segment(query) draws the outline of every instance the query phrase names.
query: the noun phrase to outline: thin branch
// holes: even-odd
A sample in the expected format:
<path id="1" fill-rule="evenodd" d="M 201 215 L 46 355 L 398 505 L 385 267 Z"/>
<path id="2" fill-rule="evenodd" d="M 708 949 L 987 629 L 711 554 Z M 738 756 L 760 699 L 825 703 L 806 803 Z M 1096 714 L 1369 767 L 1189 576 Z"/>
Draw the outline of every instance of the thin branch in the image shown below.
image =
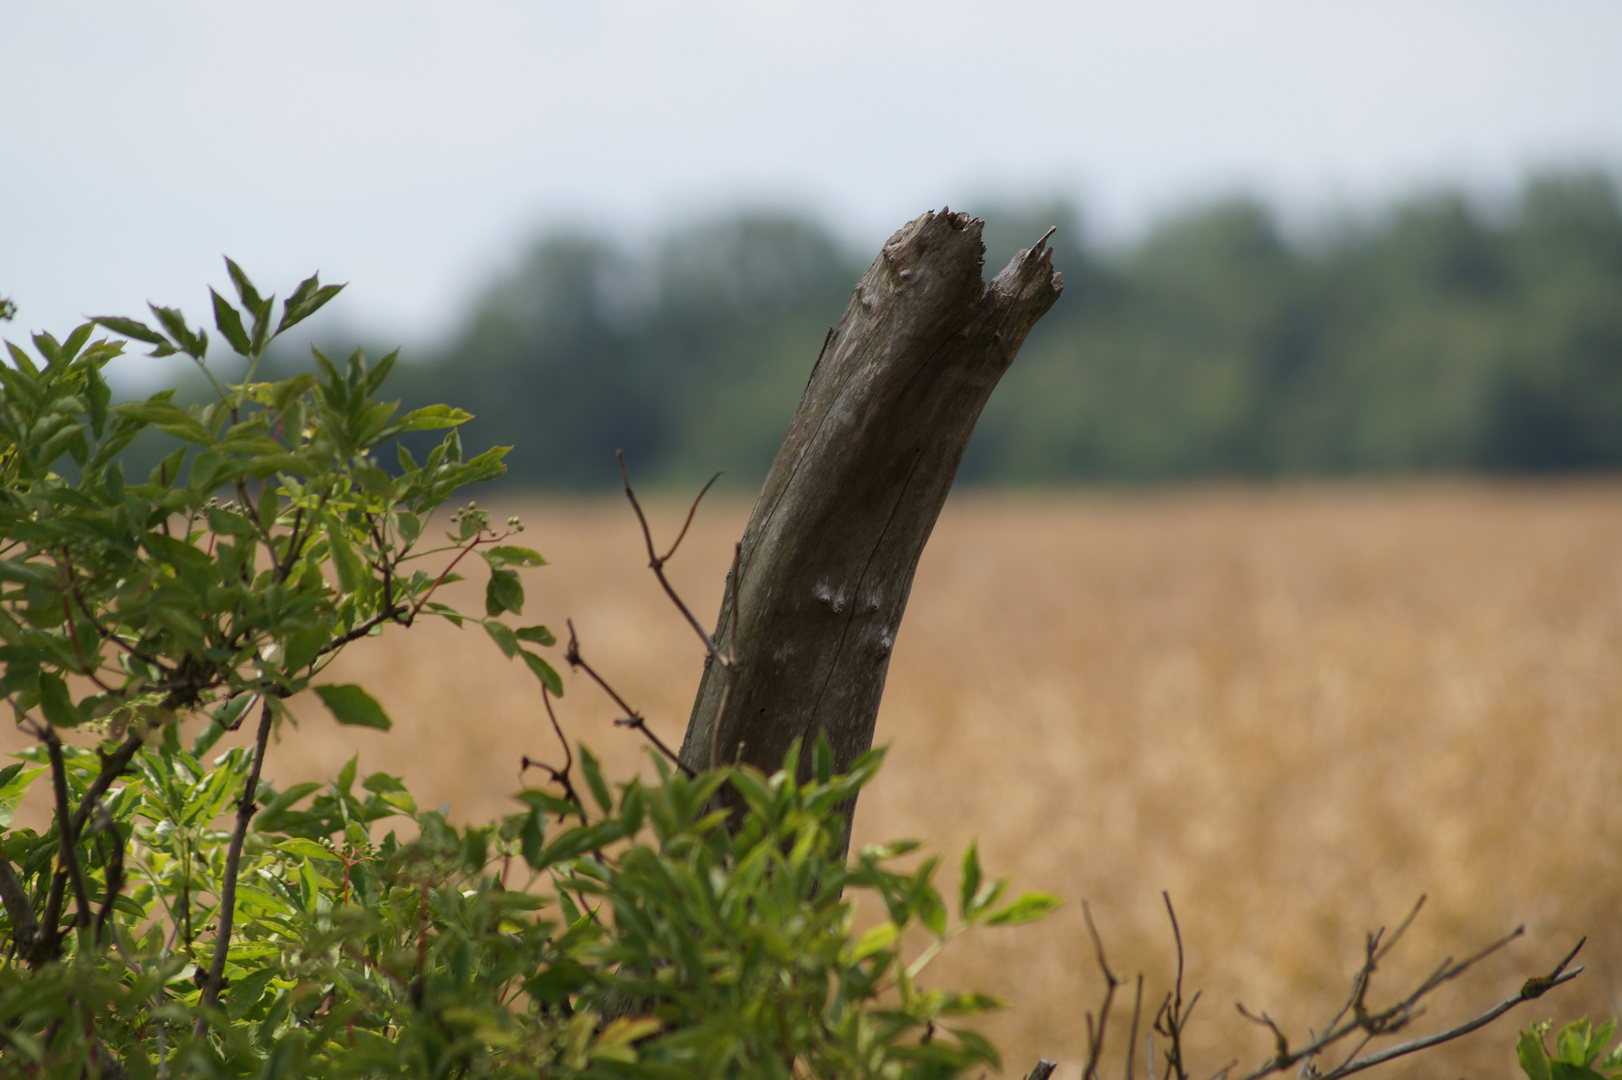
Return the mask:
<path id="1" fill-rule="evenodd" d="M 579 651 L 577 635 L 571 619 L 566 621 L 570 634 L 569 642 L 565 654 L 565 659 L 573 669 L 583 670 L 615 703 L 627 715 L 614 721 L 615 726 L 629 727 L 638 730 L 667 758 L 690 778 L 696 775 L 693 770 L 680 761 L 679 756 L 648 727 L 643 717 L 635 710 L 584 660 Z"/>
<path id="2" fill-rule="evenodd" d="M 1185 1008 L 1182 997 L 1182 989 L 1185 967 L 1185 954 L 1179 926 L 1169 894 L 1163 890 L 1162 894 L 1173 932 L 1177 956 L 1177 970 L 1173 989 L 1166 997 L 1156 1015 L 1153 1028 L 1168 1038 L 1169 1044 L 1166 1054 L 1167 1069 L 1166 1080 L 1188 1080 L 1181 1041 L 1188 1020 L 1201 994 L 1196 992 Z"/>
<path id="3" fill-rule="evenodd" d="M 709 656 L 724 667 L 731 667 L 731 658 L 720 651 L 714 641 L 669 582 L 663 570 L 664 564 L 675 552 L 686 533 L 699 501 L 719 477 L 719 473 L 704 486 L 690 508 L 687 520 L 675 542 L 664 556 L 658 555 L 646 517 L 632 487 L 623 453 L 615 451 L 620 467 L 626 495 L 631 504 L 640 524 L 649 558 L 649 564 L 661 586 L 704 644 Z"/>
<path id="4" fill-rule="evenodd" d="M 391 622 L 398 623 L 402 622 L 400 616 L 406 609 L 402 606 L 386 606 L 384 610 L 345 633 L 334 639 L 316 653 L 311 659 L 312 664 L 317 660 L 342 648 L 352 642 L 368 635 L 377 627 Z M 417 614 L 414 609 L 403 621 L 407 622 Z"/>
<path id="5" fill-rule="evenodd" d="M 1133 1080 L 1135 1047 L 1140 1022 L 1143 993 L 1144 977 L 1140 972 L 1137 977 L 1136 990 L 1124 1071 L 1124 1080 Z"/>
<path id="6" fill-rule="evenodd" d="M 237 818 L 228 849 L 219 898 L 218 928 L 214 953 L 207 978 L 202 988 L 201 1005 L 211 1007 L 215 1005 L 224 982 L 224 974 L 233 927 L 236 890 L 242 851 L 249 825 L 257 810 L 256 799 L 257 789 L 267 749 L 274 713 L 271 699 L 267 697 L 263 704 L 252 763 L 238 806 Z M 207 1017 L 198 1019 L 195 1036 L 201 1037 L 207 1029 Z"/>
<path id="7" fill-rule="evenodd" d="M 1277 1024 L 1265 1011 L 1259 1014 L 1253 1013 L 1244 1006 L 1242 1002 L 1236 1002 L 1236 1009 L 1242 1017 L 1260 1026 L 1265 1026 L 1272 1034 L 1275 1043 L 1276 1061 L 1288 1063 L 1293 1062 L 1287 1038 Z"/>
<path id="8" fill-rule="evenodd" d="M 1374 955 L 1376 961 L 1383 960 L 1393 949 L 1413 923 L 1424 906 L 1428 898 L 1426 894 L 1420 894 L 1413 907 L 1383 944 L 1379 946 Z M 1375 936 L 1375 944 L 1378 945 L 1380 937 L 1385 933 L 1383 928 Z"/>
<path id="9" fill-rule="evenodd" d="M 1548 977 L 1528 980 L 1520 992 L 1477 1016 L 1448 1030 L 1414 1040 L 1353 1061 L 1329 1073 L 1323 1074 L 1322 1080 L 1334 1080 L 1382 1063 L 1462 1037 L 1492 1022 L 1518 1005 L 1541 996 L 1547 990 L 1570 981 L 1585 970 L 1582 966 L 1564 971 L 1564 967 L 1575 954 L 1575 948 Z M 1527 994 L 1527 988 L 1537 983 L 1535 992 Z"/>
<path id="10" fill-rule="evenodd" d="M 101 797 L 124 772 L 130 761 L 144 744 L 139 733 L 132 733 L 110 754 L 103 755 L 98 748 L 97 753 L 103 763 L 100 772 L 85 793 L 79 809 L 73 817 L 73 830 L 76 837 L 82 831 L 91 810 L 99 801 Z"/>
<path id="11" fill-rule="evenodd" d="M 1565 970 L 1584 943 L 1580 941 L 1559 963 L 1548 976 L 1528 979 L 1516 996 L 1454 1028 L 1361 1058 L 1357 1056 L 1372 1038 L 1397 1032 L 1424 1013 L 1418 1003 L 1440 986 L 1462 974 L 1524 933 L 1521 927 L 1461 961 L 1446 960 L 1401 1001 L 1373 1014 L 1364 1009 L 1363 1001 L 1379 959 L 1389 954 L 1391 943 L 1412 923 L 1412 914 L 1388 940 L 1382 930 L 1368 936 L 1364 962 L 1353 979 L 1352 999 L 1325 1031 L 1300 1049 L 1291 1051 L 1283 1035 L 1264 1012 L 1258 1017 L 1239 1005 L 1241 1014 L 1272 1029 L 1276 1045 L 1274 1057 L 1247 1075 L 1243 1080 L 1255 1080 L 1312 1060 L 1333 1045 L 1357 1033 L 1362 1037 L 1341 1065 L 1325 1073 L 1312 1073 L 1316 1080 L 1331 1080 L 1406 1054 L 1455 1039 L 1488 1024 L 1518 1003 L 1538 997 L 1552 987 L 1573 979 L 1582 969 Z M 1356 1013 L 1350 1020 L 1344 1018 L 1348 1010 Z"/>
<path id="12" fill-rule="evenodd" d="M 285 558 L 276 564 L 275 573 L 275 580 L 279 583 L 286 580 L 299 553 L 301 547 L 299 534 L 303 524 L 304 507 L 300 505 L 295 508 L 292 528 L 288 535 Z M 272 547 L 272 555 L 274 559 L 274 552 Z"/>
<path id="13" fill-rule="evenodd" d="M 73 818 L 69 811 L 66 771 L 61 742 L 51 726 L 35 723 L 35 735 L 45 742 L 50 761 L 60 839 L 59 865 L 67 875 L 73 888 L 77 907 L 75 925 L 80 929 L 90 928 L 93 911 L 82 869 L 78 860 L 76 846 L 79 830 L 71 826 Z"/>
<path id="14" fill-rule="evenodd" d="M 1105 979 L 1106 987 L 1095 1027 L 1091 1012 L 1086 1014 L 1088 1033 L 1088 1057 L 1081 1074 L 1083 1079 L 1099 1080 L 1098 1064 L 1102 1056 L 1108 1019 L 1115 992 L 1121 982 L 1109 968 L 1101 939 L 1091 914 L 1089 902 L 1083 898 L 1082 907 L 1085 921 L 1094 950 L 1097 964 Z"/>
<path id="15" fill-rule="evenodd" d="M 572 785 L 571 776 L 573 761 L 572 750 L 562 731 L 551 702 L 549 690 L 543 685 L 542 690 L 543 703 L 550 722 L 565 752 L 565 762 L 561 771 L 541 761 L 530 758 L 526 755 L 521 758 L 520 783 L 525 771 L 532 767 L 541 769 L 548 773 L 554 782 L 563 788 L 564 798 L 575 806 L 582 825 L 588 822 L 582 801 Z M 561 812 L 558 820 L 563 821 Z"/>
<path id="16" fill-rule="evenodd" d="M 434 581 L 402 621 L 403 625 L 410 626 L 434 593 L 444 582 L 460 561 L 479 546 L 486 543 L 497 543 L 512 533 L 494 534 L 488 537 L 483 536 L 484 529 L 473 536 L 467 544 L 459 550 L 457 554 Z"/>
<path id="17" fill-rule="evenodd" d="M 691 504 L 682 528 L 666 553 L 658 559 L 661 564 L 670 560 L 674 555 L 685 537 L 695 516 L 698 505 L 713 485 L 719 480 L 723 473 L 718 471 L 711 478 L 701 489 Z M 644 528 L 645 538 L 651 542 L 651 537 Z M 623 475 L 624 471 L 623 455 L 620 455 Z"/>

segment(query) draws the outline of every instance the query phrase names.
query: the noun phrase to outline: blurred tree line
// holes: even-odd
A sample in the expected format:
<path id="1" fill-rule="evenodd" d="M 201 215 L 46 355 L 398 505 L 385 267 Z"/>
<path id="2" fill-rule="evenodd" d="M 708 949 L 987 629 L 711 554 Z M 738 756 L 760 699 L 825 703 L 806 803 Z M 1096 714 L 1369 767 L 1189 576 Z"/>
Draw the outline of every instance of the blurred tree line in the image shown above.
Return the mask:
<path id="1" fill-rule="evenodd" d="M 987 212 L 988 269 L 1056 223 L 1055 258 L 1067 287 L 993 397 L 964 465 L 963 479 L 979 484 L 1162 480 L 1437 470 L 1531 472 L 1614 468 L 1622 464 L 1622 208 L 1614 184 L 1602 173 L 1563 172 L 1529 179 L 1511 204 L 1490 211 L 1457 192 L 1434 192 L 1302 237 L 1286 232 L 1266 205 L 1243 198 L 1206 205 L 1163 221 L 1134 245 L 1113 250 L 1091 243 L 1073 207 L 1058 205 Z M 721 468 L 735 485 L 759 484 L 786 428 L 827 328 L 838 318 L 873 252 L 851 252 L 814 220 L 788 213 L 751 213 L 674 230 L 641 256 L 587 231 L 543 237 L 518 267 L 488 290 L 452 342 L 425 363 L 402 365 L 397 387 L 410 405 L 448 399 L 477 414 L 463 433 L 470 445 L 512 444 L 511 478 L 522 485 L 592 489 L 617 482 L 613 451 L 623 447 L 641 481 L 691 485 Z"/>

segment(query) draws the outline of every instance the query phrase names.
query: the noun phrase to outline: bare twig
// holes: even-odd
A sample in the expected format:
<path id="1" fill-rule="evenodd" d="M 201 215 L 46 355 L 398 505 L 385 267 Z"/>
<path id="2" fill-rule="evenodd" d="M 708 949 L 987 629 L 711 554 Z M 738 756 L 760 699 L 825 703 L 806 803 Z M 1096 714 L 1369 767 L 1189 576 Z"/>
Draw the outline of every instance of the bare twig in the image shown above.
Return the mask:
<path id="1" fill-rule="evenodd" d="M 629 727 L 638 731 L 645 737 L 668 759 L 690 778 L 696 774 L 680 761 L 679 756 L 648 727 L 643 717 L 584 660 L 579 651 L 577 635 L 571 619 L 566 621 L 570 634 L 569 642 L 565 654 L 565 659 L 573 669 L 583 670 L 615 703 L 627 715 L 614 721 L 616 726 Z"/>
<path id="2" fill-rule="evenodd" d="M 1140 972 L 1136 981 L 1136 990 L 1129 1037 L 1127 1045 L 1127 1053 L 1123 1075 L 1125 1080 L 1133 1080 L 1135 1047 L 1141 1015 L 1144 979 Z"/>
<path id="3" fill-rule="evenodd" d="M 1388 938 L 1383 928 L 1367 936 L 1364 962 L 1354 976 L 1348 1001 L 1320 1034 L 1298 1049 L 1291 1049 L 1284 1034 L 1266 1013 L 1254 1014 L 1239 1004 L 1239 1012 L 1247 1018 L 1270 1029 L 1275 1039 L 1274 1056 L 1247 1075 L 1243 1080 L 1254 1080 L 1301 1065 L 1304 1074 L 1319 1080 L 1333 1080 L 1398 1057 L 1456 1039 L 1489 1023 L 1523 1001 L 1530 1000 L 1575 977 L 1582 969 L 1566 970 L 1582 943 L 1568 953 L 1548 976 L 1528 979 L 1517 995 L 1451 1029 L 1363 1057 L 1358 1056 L 1373 1038 L 1397 1033 L 1425 1012 L 1420 1003 L 1440 986 L 1461 975 L 1523 934 L 1521 927 L 1461 961 L 1446 959 L 1413 990 L 1390 1007 L 1371 1012 L 1364 1003 L 1379 961 L 1390 954 L 1391 948 L 1409 927 L 1422 904 L 1423 898 Z M 1329 1047 L 1356 1035 L 1354 1048 L 1337 1067 L 1320 1073 L 1310 1064 Z"/>
<path id="4" fill-rule="evenodd" d="M 550 691 L 543 685 L 542 695 L 546 713 L 565 753 L 565 761 L 561 770 L 525 755 L 521 759 L 520 780 L 523 773 L 532 767 L 541 769 L 549 774 L 553 781 L 562 787 L 565 800 L 574 805 L 583 826 L 588 820 L 581 800 L 572 785 L 571 774 L 573 759 L 572 751 L 555 714 L 550 698 Z M 564 820 L 561 812 L 558 820 Z"/>
<path id="5" fill-rule="evenodd" d="M 1042 1058 L 1033 1070 L 1026 1076 L 1024 1080 L 1049 1080 L 1052 1076 L 1057 1067 L 1056 1063 Z"/>
<path id="6" fill-rule="evenodd" d="M 1416 1039 L 1362 1058 L 1355 1059 L 1329 1073 L 1323 1074 L 1321 1080 L 1334 1080 L 1409 1054 L 1451 1041 L 1485 1026 L 1523 1002 L 1535 999 L 1552 988 L 1576 978 L 1585 968 L 1565 969 L 1585 942 L 1581 941 L 1547 976 L 1527 980 L 1519 992 L 1473 1018 L 1442 1032 Z"/>
<path id="7" fill-rule="evenodd" d="M 1105 980 L 1106 988 L 1095 1025 L 1092 1013 L 1086 1013 L 1086 1023 L 1088 1031 L 1088 1056 L 1081 1074 L 1083 1080 L 1099 1080 L 1098 1065 L 1102 1055 L 1109 1014 L 1115 992 L 1121 982 L 1109 968 L 1102 943 L 1091 914 L 1089 902 L 1085 898 L 1082 902 L 1083 914 L 1095 954 L 1097 964 Z"/>
<path id="8" fill-rule="evenodd" d="M 272 700 L 267 697 L 262 706 L 253 759 L 238 805 L 237 817 L 227 852 L 219 900 L 218 927 L 214 953 L 207 978 L 202 987 L 201 1004 L 207 1008 L 215 1005 L 224 982 L 224 973 L 232 934 L 237 881 L 242 851 L 249 825 L 257 810 L 256 799 L 257 789 L 267 749 L 274 714 Z M 196 1037 L 201 1037 L 207 1029 L 207 1017 L 198 1019 Z"/>
<path id="9" fill-rule="evenodd" d="M 657 553 L 648 522 L 632 487 L 623 453 L 616 451 L 626 494 L 638 519 L 644 538 L 650 566 L 663 589 L 704 644 L 709 656 L 724 667 L 730 667 L 731 658 L 722 652 L 670 583 L 663 570 L 665 563 L 670 559 L 685 536 L 699 502 L 721 474 L 717 473 L 701 490 L 690 508 L 681 532 L 666 554 L 661 556 Z"/>
<path id="10" fill-rule="evenodd" d="M 1165 1080 L 1188 1080 L 1182 1046 L 1182 1037 L 1190 1016 L 1200 997 L 1200 992 L 1196 992 L 1185 1007 L 1183 1003 L 1183 982 L 1185 967 L 1185 954 L 1179 926 L 1169 894 L 1164 889 L 1162 894 L 1173 932 L 1177 956 L 1177 970 L 1173 989 L 1161 1004 L 1153 1024 L 1154 1030 L 1167 1037 L 1169 1044 L 1166 1054 L 1167 1071 Z"/>

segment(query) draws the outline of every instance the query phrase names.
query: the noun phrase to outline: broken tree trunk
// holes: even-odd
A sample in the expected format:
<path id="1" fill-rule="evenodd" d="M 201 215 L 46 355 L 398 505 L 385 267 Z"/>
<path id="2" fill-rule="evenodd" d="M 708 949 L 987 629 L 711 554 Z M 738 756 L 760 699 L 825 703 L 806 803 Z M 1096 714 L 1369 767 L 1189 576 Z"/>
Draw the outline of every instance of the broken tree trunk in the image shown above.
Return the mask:
<path id="1" fill-rule="evenodd" d="M 945 211 L 921 215 L 893 235 L 857 286 L 842 318 L 829 334 L 743 536 L 713 639 L 730 666 L 708 659 L 679 758 L 694 772 L 740 761 L 770 772 L 780 767 L 793 741 L 827 735 L 839 771 L 870 748 L 888 663 L 918 562 L 986 401 L 1032 327 L 1056 300 L 1063 285 L 1043 240 L 1016 255 L 988 286 L 982 280 L 981 220 Z M 800 759 L 808 775 L 810 752 Z"/>

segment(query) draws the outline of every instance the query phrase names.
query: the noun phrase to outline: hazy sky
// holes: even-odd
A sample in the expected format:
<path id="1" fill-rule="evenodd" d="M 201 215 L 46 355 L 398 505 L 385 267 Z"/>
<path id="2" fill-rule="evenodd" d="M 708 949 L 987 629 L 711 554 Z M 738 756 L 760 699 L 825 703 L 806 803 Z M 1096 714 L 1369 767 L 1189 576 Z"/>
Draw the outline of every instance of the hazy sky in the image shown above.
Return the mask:
<path id="1" fill-rule="evenodd" d="M 407 339 L 446 331 L 468 297 L 541 228 L 577 222 L 636 236 L 741 202 L 804 204 L 868 247 L 911 216 L 944 203 L 971 210 L 995 197 L 1058 193 L 1079 197 L 1100 232 L 1121 236 L 1182 201 L 1244 187 L 1295 209 L 1369 205 L 1419 184 L 1458 181 L 1487 192 L 1507 190 L 1527 168 L 1550 163 L 1622 164 L 1622 4 L 1614 0 L 1128 0 L 1116 3 L 875 0 L 531 3 L 359 2 L 0 2 L 0 289 L 22 308 L 7 336 L 42 327 L 64 334 L 84 313 L 137 313 L 148 298 L 205 315 L 206 283 L 224 287 L 223 252 L 280 293 L 310 270 L 350 284 L 337 318 Z"/>

